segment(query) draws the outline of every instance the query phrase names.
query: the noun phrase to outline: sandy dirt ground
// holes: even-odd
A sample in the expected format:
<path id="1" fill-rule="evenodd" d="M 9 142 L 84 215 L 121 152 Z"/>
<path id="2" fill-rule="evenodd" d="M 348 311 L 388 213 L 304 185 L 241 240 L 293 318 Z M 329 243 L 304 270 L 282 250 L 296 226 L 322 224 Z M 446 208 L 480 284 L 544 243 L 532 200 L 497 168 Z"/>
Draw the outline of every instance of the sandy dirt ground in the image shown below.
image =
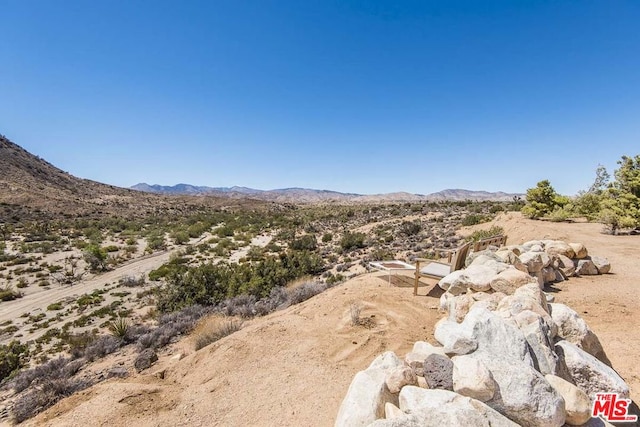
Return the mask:
<path id="1" fill-rule="evenodd" d="M 439 293 L 433 290 L 436 281 L 426 281 L 415 298 L 410 286 L 390 286 L 384 273 L 372 273 L 357 277 L 301 304 L 246 323 L 242 330 L 196 352 L 188 338 L 177 344 L 173 352 L 183 351 L 187 354 L 181 361 L 166 353 L 155 366 L 141 374 L 132 373 L 128 379 L 110 380 L 64 400 L 26 424 L 61 426 L 270 426 L 331 426 L 354 374 L 367 366 L 380 353 L 391 350 L 402 356 L 410 350 L 414 341 L 423 340 L 435 343 L 432 335 L 435 322 L 443 315 L 437 311 Z M 549 238 L 584 243 L 593 255 L 607 256 L 613 264 L 613 275 L 575 278 L 553 286 L 550 290 L 559 302 L 567 304 L 579 312 L 598 336 L 615 368 L 630 385 L 634 401 L 640 399 L 640 369 L 637 362 L 640 345 L 640 299 L 637 294 L 640 283 L 640 236 L 609 236 L 601 233 L 602 226 L 597 224 L 536 222 L 524 219 L 519 214 L 505 214 L 495 222 L 504 227 L 512 244 L 534 239 Z M 350 308 L 354 302 L 363 306 L 361 317 L 370 319 L 375 325 L 371 328 L 351 325 Z"/>

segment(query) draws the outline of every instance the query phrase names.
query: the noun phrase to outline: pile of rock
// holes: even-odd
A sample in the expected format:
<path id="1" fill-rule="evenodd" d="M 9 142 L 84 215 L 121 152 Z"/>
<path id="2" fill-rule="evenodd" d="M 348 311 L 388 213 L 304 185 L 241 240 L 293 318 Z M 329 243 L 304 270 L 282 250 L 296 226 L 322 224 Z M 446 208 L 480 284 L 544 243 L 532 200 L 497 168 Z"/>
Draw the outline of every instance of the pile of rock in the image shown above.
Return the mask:
<path id="1" fill-rule="evenodd" d="M 554 240 L 533 240 L 520 245 L 512 245 L 471 254 L 466 261 L 467 267 L 451 273 L 439 281 L 439 286 L 453 295 L 458 295 L 469 290 L 485 292 L 493 290 L 498 292 L 511 293 L 516 288 L 535 279 L 541 288 L 546 284 L 563 281 L 573 276 L 605 274 L 610 272 L 611 266 L 607 258 L 588 255 L 587 247 L 580 243 L 570 243 Z"/>
<path id="2" fill-rule="evenodd" d="M 449 297 L 448 302 L 449 314 L 436 324 L 434 336 L 441 346 L 435 346 L 425 342 L 416 342 L 411 352 L 401 359 L 392 352 L 383 353 L 366 369 L 355 376 L 343 401 L 336 420 L 335 426 L 418 426 L 431 425 L 454 426 L 543 426 L 582 425 L 589 422 L 592 402 L 596 393 L 618 393 L 625 398 L 629 398 L 629 388 L 622 378 L 613 370 L 597 337 L 575 311 L 562 304 L 549 303 L 547 296 L 535 282 L 518 287 L 507 295 L 501 291 L 490 294 L 482 292 Z"/>

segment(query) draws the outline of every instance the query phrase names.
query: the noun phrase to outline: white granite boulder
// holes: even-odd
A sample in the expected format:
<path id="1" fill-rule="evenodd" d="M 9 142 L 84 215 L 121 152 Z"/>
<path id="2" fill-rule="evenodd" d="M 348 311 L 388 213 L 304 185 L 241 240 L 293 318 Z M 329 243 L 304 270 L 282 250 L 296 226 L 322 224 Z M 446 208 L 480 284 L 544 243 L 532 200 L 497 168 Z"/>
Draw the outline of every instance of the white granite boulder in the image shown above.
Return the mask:
<path id="1" fill-rule="evenodd" d="M 545 375 L 545 378 L 554 389 L 562 396 L 565 401 L 566 423 L 573 425 L 582 425 L 589 421 L 591 417 L 591 400 L 585 393 L 573 384 L 555 375 Z"/>
<path id="2" fill-rule="evenodd" d="M 453 372 L 453 389 L 456 393 L 484 402 L 492 399 L 497 389 L 497 385 L 490 372 L 486 367 L 483 362 L 468 355 L 452 357 L 452 361 L 454 365 Z"/>
<path id="3" fill-rule="evenodd" d="M 622 397 L 629 398 L 629 387 L 616 371 L 593 356 L 564 339 L 556 343 L 556 352 L 566 365 L 571 376 L 571 380 L 583 391 L 589 396 L 593 398 L 596 393 L 619 393 Z"/>
<path id="4" fill-rule="evenodd" d="M 503 293 L 509 295 L 514 293 L 516 289 L 528 283 L 535 283 L 535 280 L 528 274 L 514 268 L 510 268 L 505 270 L 494 277 L 490 284 L 491 287 L 494 291 Z"/>
<path id="5" fill-rule="evenodd" d="M 611 363 L 606 354 L 596 334 L 592 331 L 584 320 L 576 312 L 566 305 L 557 303 L 548 304 L 551 310 L 551 316 L 558 329 L 558 336 L 577 346 L 611 367 Z"/>
<path id="6" fill-rule="evenodd" d="M 446 390 L 431 390 L 408 386 L 400 391 L 400 408 L 403 412 L 418 417 L 423 426 L 468 426 L 491 427 L 516 427 L 516 424 L 480 401 Z"/>

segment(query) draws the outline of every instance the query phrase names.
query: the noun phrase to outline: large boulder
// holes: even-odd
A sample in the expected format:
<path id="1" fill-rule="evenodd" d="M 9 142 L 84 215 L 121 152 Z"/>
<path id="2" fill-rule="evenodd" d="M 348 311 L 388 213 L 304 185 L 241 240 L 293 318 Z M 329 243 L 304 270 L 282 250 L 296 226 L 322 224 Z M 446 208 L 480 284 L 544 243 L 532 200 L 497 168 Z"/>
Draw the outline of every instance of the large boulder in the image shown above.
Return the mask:
<path id="1" fill-rule="evenodd" d="M 530 251 L 522 253 L 519 257 L 521 262 L 526 266 L 529 273 L 536 273 L 541 271 L 544 266 L 542 256 L 542 252 L 532 252 Z"/>
<path id="2" fill-rule="evenodd" d="M 551 311 L 551 316 L 558 329 L 558 336 L 577 346 L 611 367 L 611 363 L 606 354 L 596 334 L 590 329 L 585 321 L 576 312 L 566 305 L 558 303 L 549 304 Z"/>
<path id="3" fill-rule="evenodd" d="M 605 274 L 609 273 L 611 269 L 611 265 L 607 258 L 596 256 L 592 256 L 591 260 L 596 267 L 599 273 L 601 274 Z"/>
<path id="4" fill-rule="evenodd" d="M 521 329 L 530 348 L 534 363 L 534 368 L 539 372 L 543 374 L 551 374 L 556 375 L 559 370 L 559 362 L 558 357 L 554 351 L 554 344 L 550 338 L 551 332 L 546 324 L 540 316 L 537 322 L 533 322 Z"/>
<path id="5" fill-rule="evenodd" d="M 453 389 L 456 393 L 484 402 L 492 399 L 497 389 L 497 385 L 490 372 L 483 362 L 468 355 L 456 356 L 452 357 L 453 367 L 452 377 L 453 383 Z"/>
<path id="6" fill-rule="evenodd" d="M 497 274 L 494 268 L 483 265 L 472 265 L 463 270 L 458 270 L 451 273 L 440 280 L 438 284 L 442 289 L 449 292 L 454 295 L 458 295 L 467 292 L 468 288 L 474 291 L 486 291 L 490 289 L 490 282 Z"/>
<path id="7" fill-rule="evenodd" d="M 487 366 L 498 386 L 494 398 L 486 403 L 494 409 L 519 424 L 526 427 L 561 427 L 565 422 L 565 406 L 563 398 L 545 379 L 542 375 L 529 365 L 501 357 L 499 353 L 480 355 L 474 354 L 470 357 L 478 357 Z"/>
<path id="8" fill-rule="evenodd" d="M 473 354 L 486 354 L 489 358 L 499 354 L 502 358 L 510 359 L 533 367 L 533 361 L 529 352 L 528 344 L 523 334 L 514 323 L 493 312 L 482 308 L 473 307 L 461 325 L 462 336 L 470 337 L 472 341 L 477 342 L 477 349 Z"/>
<path id="9" fill-rule="evenodd" d="M 578 260 L 576 264 L 576 268 L 575 273 L 580 276 L 583 275 L 598 275 L 599 273 L 598 269 L 592 260 L 586 259 Z"/>
<path id="10" fill-rule="evenodd" d="M 571 425 L 582 425 L 589 421 L 591 417 L 591 401 L 587 395 L 575 385 L 555 375 L 545 375 L 545 378 L 549 383 L 563 398 L 565 402 L 566 422 Z"/>
<path id="11" fill-rule="evenodd" d="M 448 357 L 436 354 L 432 354 L 425 359 L 423 368 L 424 376 L 430 389 L 436 389 L 453 390 L 453 382 L 452 378 L 453 374 L 453 362 Z"/>
<path id="12" fill-rule="evenodd" d="M 562 340 L 556 343 L 555 348 L 559 357 L 563 359 L 568 369 L 571 376 L 571 380 L 583 391 L 589 396 L 593 397 L 597 393 L 618 393 L 625 398 L 629 398 L 629 388 L 622 378 L 618 375 L 616 371 L 593 356 L 566 340 Z"/>
<path id="13" fill-rule="evenodd" d="M 386 384 L 386 378 L 389 372 L 401 366 L 403 362 L 392 352 L 386 352 L 374 360 L 367 370 L 358 372 L 352 381 L 340 407 L 335 423 L 336 427 L 366 426 L 385 415 L 384 404 L 388 402 L 398 404 L 397 396 L 390 392 Z"/>
<path id="14" fill-rule="evenodd" d="M 498 256 L 504 264 L 505 263 L 511 265 L 517 269 L 526 273 L 528 272 L 526 265 L 522 263 L 522 262 L 516 253 L 510 250 L 504 250 L 496 252 L 496 256 Z"/>
<path id="15" fill-rule="evenodd" d="M 436 323 L 434 331 L 434 337 L 444 348 L 446 355 L 460 355 L 467 354 L 476 350 L 478 346 L 478 344 L 462 326 L 454 321 L 444 318 Z"/>
<path id="16" fill-rule="evenodd" d="M 510 295 L 514 293 L 516 289 L 528 283 L 536 283 L 534 279 L 528 274 L 514 268 L 510 268 L 505 270 L 497 275 L 490 283 L 491 288 L 495 291 Z"/>
<path id="17" fill-rule="evenodd" d="M 465 426 L 494 427 L 514 427 L 518 425 L 478 400 L 472 399 L 447 390 L 431 390 L 408 386 L 400 391 L 400 409 L 404 412 L 419 418 L 422 426 Z"/>
<path id="18" fill-rule="evenodd" d="M 561 241 L 549 241 L 545 246 L 545 251 L 550 255 L 559 255 L 557 254 L 563 255 L 569 258 L 575 258 L 575 252 L 571 245 L 565 242 Z"/>
<path id="19" fill-rule="evenodd" d="M 397 404 L 397 397 L 390 392 L 387 387 L 385 382 L 386 372 L 382 369 L 368 369 L 357 373 L 351 383 L 346 395 L 341 404 L 335 424 L 336 427 L 366 426 L 378 419 L 384 417 L 384 406 L 386 402 Z"/>

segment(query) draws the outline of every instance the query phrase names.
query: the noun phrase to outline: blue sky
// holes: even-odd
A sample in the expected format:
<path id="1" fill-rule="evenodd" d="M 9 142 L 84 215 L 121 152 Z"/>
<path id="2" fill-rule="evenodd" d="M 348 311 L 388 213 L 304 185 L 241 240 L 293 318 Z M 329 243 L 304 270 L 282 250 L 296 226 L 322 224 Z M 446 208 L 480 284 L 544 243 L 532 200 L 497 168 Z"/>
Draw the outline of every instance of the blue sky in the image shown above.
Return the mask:
<path id="1" fill-rule="evenodd" d="M 561 194 L 574 194 L 592 183 L 598 163 L 613 171 L 620 156 L 640 154 L 640 2 L 634 0 L 570 1 L 416 1 L 258 0 L 204 1 L 116 0 L 74 1 L 0 0 L 3 35 L 0 41 L 0 132 L 26 149 L 77 176 L 126 187 L 142 182 L 170 185 L 181 182 L 213 186 L 241 185 L 262 189 L 304 187 L 362 193 L 405 191 L 424 194 L 448 188 L 520 192 L 547 178 Z"/>

